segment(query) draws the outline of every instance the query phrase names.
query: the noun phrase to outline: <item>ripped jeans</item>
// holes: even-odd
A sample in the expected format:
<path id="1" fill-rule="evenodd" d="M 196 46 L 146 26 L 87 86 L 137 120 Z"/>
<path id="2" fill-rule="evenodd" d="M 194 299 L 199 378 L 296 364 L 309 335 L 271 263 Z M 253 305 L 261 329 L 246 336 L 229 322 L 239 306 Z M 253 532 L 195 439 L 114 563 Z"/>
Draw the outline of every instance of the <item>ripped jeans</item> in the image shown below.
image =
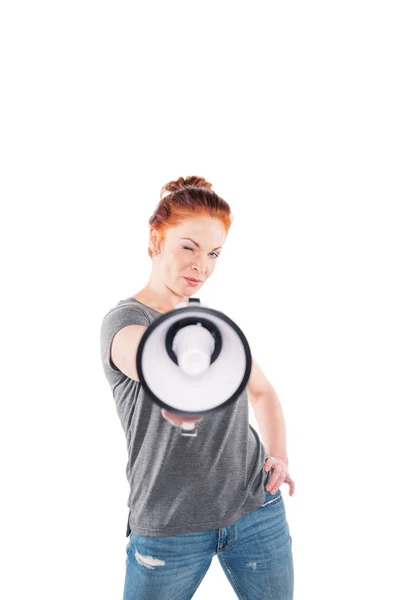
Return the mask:
<path id="1" fill-rule="evenodd" d="M 126 572 L 123 596 L 123 600 L 190 600 L 193 596 L 206 574 L 213 558 L 216 554 L 226 576 L 238 598 L 244 600 L 293 600 L 294 574 L 292 551 L 292 540 L 289 530 L 283 496 L 280 487 L 274 495 L 265 489 L 265 501 L 260 507 L 246 514 L 230 526 L 216 529 L 163 537 L 140 536 L 131 531 L 126 548 Z M 265 488 L 271 472 L 269 470 L 267 480 L 263 483 Z"/>

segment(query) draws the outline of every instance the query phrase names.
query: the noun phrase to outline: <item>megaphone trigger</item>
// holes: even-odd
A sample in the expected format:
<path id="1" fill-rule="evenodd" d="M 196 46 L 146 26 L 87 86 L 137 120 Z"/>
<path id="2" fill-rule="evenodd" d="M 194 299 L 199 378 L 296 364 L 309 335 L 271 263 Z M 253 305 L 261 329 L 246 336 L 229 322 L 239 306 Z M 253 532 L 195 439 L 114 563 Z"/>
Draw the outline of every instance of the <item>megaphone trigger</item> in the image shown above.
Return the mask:
<path id="1" fill-rule="evenodd" d="M 186 436 L 190 436 L 194 437 L 197 436 L 196 422 L 183 422 L 181 425 L 181 435 Z"/>

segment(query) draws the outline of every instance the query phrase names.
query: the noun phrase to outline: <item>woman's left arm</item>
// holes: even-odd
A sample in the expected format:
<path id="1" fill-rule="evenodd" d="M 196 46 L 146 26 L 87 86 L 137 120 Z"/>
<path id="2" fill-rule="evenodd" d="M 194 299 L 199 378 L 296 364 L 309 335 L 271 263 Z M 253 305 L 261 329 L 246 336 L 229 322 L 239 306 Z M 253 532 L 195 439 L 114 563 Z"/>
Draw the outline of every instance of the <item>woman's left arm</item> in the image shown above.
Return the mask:
<path id="1" fill-rule="evenodd" d="M 290 487 L 289 495 L 293 496 L 295 489 L 295 485 L 288 472 L 288 456 L 286 446 L 286 430 L 284 417 L 282 407 L 277 394 L 271 383 L 267 379 L 259 366 L 253 358 L 250 377 L 248 383 L 248 396 L 254 412 L 255 417 L 259 427 L 263 444 L 266 451 L 269 456 L 264 465 L 265 472 L 272 468 L 273 470 L 267 489 L 274 494 L 283 481 L 288 483 Z"/>
<path id="2" fill-rule="evenodd" d="M 295 483 L 291 478 L 288 471 L 288 457 L 286 447 L 286 430 L 282 407 L 280 401 L 274 388 L 270 385 L 269 389 L 258 396 L 257 401 L 252 403 L 254 414 L 259 427 L 263 444 L 266 451 L 269 456 L 264 465 L 264 470 L 267 471 L 272 468 L 272 472 L 271 477 L 266 489 L 274 494 L 282 483 L 286 483 L 290 486 L 289 495 L 293 496 L 295 489 Z"/>
<path id="3" fill-rule="evenodd" d="M 286 446 L 286 430 L 283 412 L 281 404 L 277 394 L 271 383 L 267 390 L 263 391 L 252 403 L 253 411 L 259 427 L 263 444 L 268 454 L 280 458 L 288 465 L 288 458 Z"/>

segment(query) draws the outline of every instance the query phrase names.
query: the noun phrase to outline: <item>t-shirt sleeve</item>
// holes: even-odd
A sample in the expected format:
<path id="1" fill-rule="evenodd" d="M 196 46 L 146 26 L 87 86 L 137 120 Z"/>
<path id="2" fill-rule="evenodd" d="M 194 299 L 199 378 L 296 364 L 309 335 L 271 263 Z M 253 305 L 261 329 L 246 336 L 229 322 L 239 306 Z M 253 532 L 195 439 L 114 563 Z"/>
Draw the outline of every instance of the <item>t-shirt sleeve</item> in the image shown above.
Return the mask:
<path id="1" fill-rule="evenodd" d="M 100 339 L 101 359 L 103 364 L 115 371 L 120 372 L 117 366 L 111 361 L 111 343 L 116 333 L 122 328 L 128 325 L 138 325 L 149 326 L 149 320 L 142 309 L 133 303 L 128 304 L 121 304 L 114 307 L 105 315 L 102 321 L 100 329 Z"/>

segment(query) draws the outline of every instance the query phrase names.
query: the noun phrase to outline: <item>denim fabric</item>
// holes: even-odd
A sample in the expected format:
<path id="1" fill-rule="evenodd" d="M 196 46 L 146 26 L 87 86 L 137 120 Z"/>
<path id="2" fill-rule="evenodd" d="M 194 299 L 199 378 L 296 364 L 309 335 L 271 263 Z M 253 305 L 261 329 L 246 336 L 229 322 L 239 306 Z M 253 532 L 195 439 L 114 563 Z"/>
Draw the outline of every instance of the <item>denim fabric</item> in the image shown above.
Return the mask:
<path id="1" fill-rule="evenodd" d="M 232 525 L 227 527 L 171 536 L 157 537 L 140 536 L 131 531 L 126 548 L 126 572 L 123 596 L 123 600 L 190 600 L 205 576 L 213 558 L 216 554 L 227 578 L 238 598 L 249 600 L 293 600 L 294 574 L 292 551 L 292 539 L 290 534 L 282 492 L 280 487 L 274 495 L 266 490 L 264 502 L 260 507 L 246 514 Z M 269 480 L 270 470 L 264 484 Z"/>

